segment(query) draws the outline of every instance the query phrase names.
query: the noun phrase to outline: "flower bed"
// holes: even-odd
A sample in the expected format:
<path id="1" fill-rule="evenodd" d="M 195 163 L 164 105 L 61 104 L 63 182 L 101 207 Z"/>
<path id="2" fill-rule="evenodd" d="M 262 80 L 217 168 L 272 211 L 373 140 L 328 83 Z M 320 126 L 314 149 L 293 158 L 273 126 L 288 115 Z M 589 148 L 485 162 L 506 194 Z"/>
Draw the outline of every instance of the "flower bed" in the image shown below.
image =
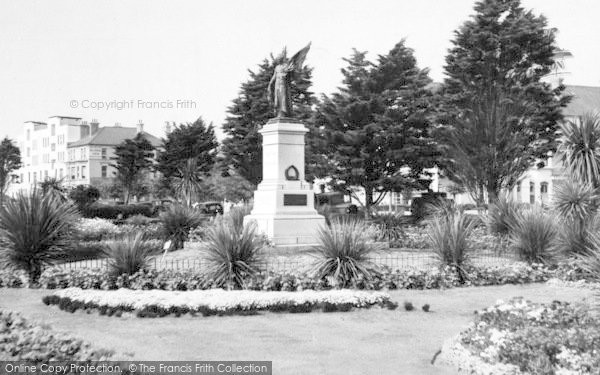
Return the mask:
<path id="1" fill-rule="evenodd" d="M 478 314 L 473 324 L 456 338 L 448 342 L 442 350 L 442 358 L 468 373 L 479 374 L 522 374 L 526 373 L 547 374 L 600 374 L 600 321 L 597 316 L 590 314 L 589 308 L 556 301 L 550 304 L 535 304 L 518 297 L 506 303 L 502 301 Z"/>
<path id="2" fill-rule="evenodd" d="M 105 361 L 110 359 L 112 352 L 92 349 L 90 344 L 65 334 L 60 334 L 24 319 L 20 314 L 0 309 L 0 360 L 20 361 L 24 360 L 39 363 L 51 361 Z"/>
<path id="3" fill-rule="evenodd" d="M 348 287 L 355 289 L 375 290 L 390 289 L 438 289 L 469 286 L 480 286 L 545 282 L 551 278 L 560 276 L 557 271 L 540 264 L 527 265 L 521 262 L 508 265 L 488 267 L 464 267 L 468 280 L 462 285 L 459 280 L 455 268 L 450 266 L 420 270 L 392 270 L 384 267 L 379 275 L 370 280 L 359 278 L 353 281 Z M 109 290 L 122 288 L 137 289 L 186 290 L 211 289 L 219 286 L 201 272 L 197 270 L 145 270 L 132 275 L 110 276 L 106 269 L 64 269 L 57 266 L 44 270 L 39 281 L 41 288 L 58 289 L 72 287 Z M 332 279 L 320 279 L 304 273 L 286 273 L 262 272 L 247 279 L 245 289 L 254 290 L 279 291 L 323 290 L 334 289 L 338 287 Z M 0 271 L 0 287 L 22 287 L 28 285 L 26 274 L 12 271 Z"/>
<path id="4" fill-rule="evenodd" d="M 250 314 L 266 310 L 276 312 L 308 312 L 319 309 L 326 311 L 348 311 L 354 308 L 369 308 L 374 306 L 387 307 L 393 309 L 397 307 L 386 293 L 345 290 L 290 292 L 237 291 L 227 291 L 220 289 L 200 291 L 165 291 L 157 290 L 147 291 L 124 289 L 112 291 L 93 291 L 76 288 L 68 288 L 54 293 L 43 298 L 43 302 L 48 305 L 58 305 L 61 310 L 73 312 L 79 309 L 88 310 L 96 310 L 103 314 L 120 316 L 124 312 L 136 312 L 137 317 L 154 317 L 172 314 L 179 316 L 186 313 L 199 313 L 204 316 L 217 315 Z"/>

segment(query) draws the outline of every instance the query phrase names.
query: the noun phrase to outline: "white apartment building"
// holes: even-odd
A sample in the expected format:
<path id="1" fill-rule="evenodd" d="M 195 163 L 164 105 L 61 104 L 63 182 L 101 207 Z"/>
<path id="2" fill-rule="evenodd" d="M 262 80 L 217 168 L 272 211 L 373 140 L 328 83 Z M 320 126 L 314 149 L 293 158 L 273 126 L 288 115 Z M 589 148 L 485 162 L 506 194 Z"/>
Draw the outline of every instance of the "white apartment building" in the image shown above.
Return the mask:
<path id="1" fill-rule="evenodd" d="M 22 167 L 15 172 L 17 179 L 10 187 L 11 191 L 27 189 L 46 179 L 53 178 L 61 180 L 64 186 L 71 187 L 79 185 L 99 185 L 104 182 L 110 183 L 116 174 L 111 159 L 114 155 L 114 148 L 125 140 L 134 138 L 140 132 L 156 149 L 162 145 L 162 140 L 144 131 L 141 121 L 136 127 L 123 127 L 118 124 L 110 127 L 100 127 L 97 120 L 92 120 L 89 124 L 80 118 L 60 116 L 49 117 L 48 122 L 28 121 L 24 123 L 24 133 L 18 143 L 22 159 Z"/>

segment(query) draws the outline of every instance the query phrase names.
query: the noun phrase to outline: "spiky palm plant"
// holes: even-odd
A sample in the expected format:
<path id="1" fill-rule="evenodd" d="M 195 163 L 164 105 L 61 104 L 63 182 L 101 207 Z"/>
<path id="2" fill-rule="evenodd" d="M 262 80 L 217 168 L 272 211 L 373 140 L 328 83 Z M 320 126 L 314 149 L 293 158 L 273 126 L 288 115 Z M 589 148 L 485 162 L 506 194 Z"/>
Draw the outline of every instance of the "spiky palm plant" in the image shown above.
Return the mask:
<path id="1" fill-rule="evenodd" d="M 172 242 L 172 248 L 177 250 L 183 248 L 184 242 L 187 241 L 190 231 L 198 226 L 203 224 L 206 219 L 200 212 L 192 208 L 183 205 L 175 204 L 170 206 L 167 210 L 161 213 L 160 220 L 163 224 L 164 238 Z"/>
<path id="2" fill-rule="evenodd" d="M 313 271 L 319 278 L 333 277 L 341 286 L 346 286 L 361 276 L 368 280 L 379 273 L 378 268 L 369 258 L 373 253 L 382 250 L 382 245 L 371 240 L 368 235 L 368 228 L 364 221 L 345 217 L 332 218 L 329 227 L 321 227 L 318 232 L 318 243 L 310 252 L 316 259 Z"/>
<path id="3" fill-rule="evenodd" d="M 464 267 L 468 260 L 469 256 L 469 243 L 468 238 L 472 233 L 475 226 L 475 221 L 459 210 L 442 210 L 435 215 L 430 217 L 427 222 L 427 235 L 432 246 L 434 252 L 441 264 L 455 266 L 460 280 L 464 281 L 466 277 L 466 273 Z"/>
<path id="4" fill-rule="evenodd" d="M 177 193 L 181 196 L 188 207 L 191 207 L 192 201 L 198 194 L 201 188 L 202 176 L 198 166 L 198 162 L 196 158 L 189 158 L 181 168 L 178 168 L 178 175 L 175 179 L 173 187 Z"/>
<path id="5" fill-rule="evenodd" d="M 557 221 L 551 214 L 546 212 L 541 207 L 535 207 L 523 211 L 511 232 L 510 237 L 510 242 L 511 246 L 519 255 L 521 259 L 530 263 L 539 262 L 546 263 L 550 263 L 556 259 L 557 255 L 556 241 L 557 237 Z"/>
<path id="6" fill-rule="evenodd" d="M 230 288 L 240 288 L 244 287 L 246 279 L 259 271 L 258 265 L 263 261 L 262 256 L 262 251 L 265 246 L 263 239 L 257 235 L 256 228 L 253 223 L 247 225 L 240 231 L 229 221 L 225 220 L 215 221 L 213 226 L 208 230 L 206 245 L 202 250 L 203 254 L 209 265 L 209 274 L 218 286 Z"/>
<path id="7" fill-rule="evenodd" d="M 597 113 L 588 113 L 572 121 L 567 121 L 561 125 L 561 140 L 558 152 L 561 157 L 563 163 L 573 177 L 579 182 L 585 184 L 589 184 L 596 188 L 600 187 L 600 115 Z"/>
<path id="8" fill-rule="evenodd" d="M 521 208 L 519 204 L 507 193 L 501 191 L 496 200 L 489 205 L 487 213 L 482 218 L 491 234 L 495 234 L 505 236 L 509 234 L 511 228 L 515 226 L 520 214 Z"/>
<path id="9" fill-rule="evenodd" d="M 118 276 L 125 274 L 131 275 L 141 270 L 146 268 L 150 256 L 160 250 L 147 241 L 142 231 L 125 234 L 122 238 L 106 242 L 103 248 L 103 253 L 108 259 L 111 274 Z"/>
<path id="10" fill-rule="evenodd" d="M 52 178 L 48 178 L 43 181 L 39 184 L 43 195 L 52 195 L 61 201 L 66 201 L 68 197 L 67 191 L 62 184 L 62 179 Z"/>
<path id="11" fill-rule="evenodd" d="M 30 193 L 20 192 L 12 199 L 6 201 L 0 209 L 0 237 L 3 244 L 0 248 L 1 260 L 5 265 L 27 270 L 32 282 L 37 282 L 45 265 L 52 264 L 63 256 L 68 243 L 68 234 L 72 226 L 78 217 L 76 207 L 66 201 L 62 201 L 51 195 L 44 195 L 35 187 Z"/>
<path id="12" fill-rule="evenodd" d="M 252 207 L 249 205 L 244 205 L 242 206 L 234 207 L 225 215 L 225 219 L 230 221 L 233 229 L 238 232 L 242 232 L 244 227 L 244 217 L 250 214 Z"/>
<path id="13" fill-rule="evenodd" d="M 566 180 L 556 185 L 552 205 L 554 210 L 563 218 L 567 220 L 574 220 L 580 222 L 587 222 L 598 210 L 599 200 L 600 196 L 595 188 L 591 184 L 578 182 L 571 180 Z"/>
<path id="14" fill-rule="evenodd" d="M 598 211 L 599 197 L 597 190 L 589 184 L 570 180 L 566 180 L 559 184 L 555 190 L 553 201 L 553 209 L 559 214 L 562 225 L 562 229 L 559 234 L 557 240 L 557 247 L 560 252 L 566 255 L 573 253 L 580 254 L 586 252 L 589 246 L 590 234 L 595 232 L 598 228 L 597 211 Z"/>

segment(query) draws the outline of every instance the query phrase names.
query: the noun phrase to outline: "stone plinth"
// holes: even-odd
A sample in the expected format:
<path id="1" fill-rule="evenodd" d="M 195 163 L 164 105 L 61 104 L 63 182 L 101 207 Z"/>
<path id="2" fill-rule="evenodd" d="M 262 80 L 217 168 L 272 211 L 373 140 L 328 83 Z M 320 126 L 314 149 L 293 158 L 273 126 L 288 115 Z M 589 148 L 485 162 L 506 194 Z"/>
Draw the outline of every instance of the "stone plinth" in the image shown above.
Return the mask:
<path id="1" fill-rule="evenodd" d="M 285 118 L 272 119 L 259 131 L 263 137 L 263 179 L 254 194 L 254 205 L 251 214 L 245 217 L 244 222 L 255 221 L 259 231 L 267 235 L 275 245 L 303 245 L 316 243 L 316 235 L 319 227 L 325 225 L 325 218 L 318 214 L 314 207 L 314 193 L 310 185 L 305 181 L 304 170 L 305 133 L 309 131 L 299 120 Z"/>

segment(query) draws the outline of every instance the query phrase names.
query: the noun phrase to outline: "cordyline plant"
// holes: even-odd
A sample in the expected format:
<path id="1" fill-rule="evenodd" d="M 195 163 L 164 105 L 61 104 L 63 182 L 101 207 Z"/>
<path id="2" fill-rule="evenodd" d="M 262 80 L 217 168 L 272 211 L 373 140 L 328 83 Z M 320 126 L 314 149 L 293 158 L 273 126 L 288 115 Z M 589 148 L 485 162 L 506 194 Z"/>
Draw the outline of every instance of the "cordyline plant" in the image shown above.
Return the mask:
<path id="1" fill-rule="evenodd" d="M 368 280 L 379 273 L 379 268 L 368 258 L 375 252 L 382 250 L 382 245 L 371 240 L 368 235 L 368 228 L 364 221 L 350 218 L 341 217 L 333 219 L 328 227 L 320 227 L 318 234 L 318 244 L 312 250 L 311 254 L 317 259 L 314 266 L 313 271 L 318 278 L 330 278 L 343 287 L 348 285 L 354 280 L 361 278 Z"/>
<path id="2" fill-rule="evenodd" d="M 108 259 L 111 274 L 115 276 L 119 276 L 124 274 L 128 275 L 132 275 L 139 271 L 146 269 L 150 257 L 153 253 L 157 253 L 160 249 L 154 247 L 152 243 L 146 240 L 142 231 L 125 234 L 122 238 L 106 242 L 104 246 L 103 252 Z"/>
<path id="3" fill-rule="evenodd" d="M 35 187 L 30 193 L 19 192 L 13 199 L 8 199 L 0 209 L 0 237 L 2 242 L 0 262 L 7 266 L 26 270 L 29 274 L 31 282 L 37 282 L 44 266 L 52 264 L 63 256 L 71 227 L 78 218 L 77 209 L 70 203 L 59 199 L 54 195 L 44 195 Z"/>
<path id="4" fill-rule="evenodd" d="M 252 223 L 247 224 L 240 231 L 231 220 L 217 220 L 214 224 L 208 231 L 207 236 L 206 247 L 202 250 L 209 265 L 209 275 L 214 281 L 216 285 L 229 288 L 243 288 L 246 284 L 245 280 L 254 275 L 259 271 L 259 265 L 262 261 L 262 251 L 266 244 L 263 238 L 257 235 L 256 230 L 256 226 Z"/>

